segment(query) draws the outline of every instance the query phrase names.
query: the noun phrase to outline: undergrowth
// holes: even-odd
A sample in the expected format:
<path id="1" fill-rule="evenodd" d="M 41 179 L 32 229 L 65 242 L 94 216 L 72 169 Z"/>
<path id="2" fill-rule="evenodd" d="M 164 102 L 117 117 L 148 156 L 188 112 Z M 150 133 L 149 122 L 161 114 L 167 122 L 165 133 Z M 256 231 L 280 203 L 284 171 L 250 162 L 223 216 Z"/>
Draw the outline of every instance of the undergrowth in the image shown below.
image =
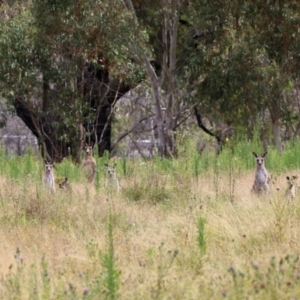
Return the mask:
<path id="1" fill-rule="evenodd" d="M 119 159 L 116 168 L 121 187 L 120 192 L 107 193 L 106 175 L 103 167 L 109 156 L 97 159 L 97 174 L 94 186 L 86 184 L 78 166 L 68 159 L 57 165 L 55 171 L 57 177 L 68 177 L 72 190 L 66 191 L 58 188 L 54 195 L 41 185 L 43 162 L 28 152 L 24 157 L 6 156 L 4 151 L 0 150 L 0 233 L 2 237 L 2 247 L 0 251 L 0 299 L 222 299 L 296 299 L 300 293 L 299 237 L 300 215 L 298 190 L 295 200 L 289 201 L 285 196 L 286 181 L 285 172 L 296 174 L 300 168 L 300 143 L 287 144 L 282 155 L 270 146 L 265 164 L 272 177 L 272 194 L 260 198 L 250 193 L 254 177 L 255 161 L 251 152 L 263 152 L 254 136 L 254 141 L 239 141 L 233 148 L 226 145 L 218 157 L 211 151 L 204 151 L 200 157 L 192 140 L 188 139 L 180 145 L 178 158 L 164 159 L 157 157 L 150 161 Z"/>

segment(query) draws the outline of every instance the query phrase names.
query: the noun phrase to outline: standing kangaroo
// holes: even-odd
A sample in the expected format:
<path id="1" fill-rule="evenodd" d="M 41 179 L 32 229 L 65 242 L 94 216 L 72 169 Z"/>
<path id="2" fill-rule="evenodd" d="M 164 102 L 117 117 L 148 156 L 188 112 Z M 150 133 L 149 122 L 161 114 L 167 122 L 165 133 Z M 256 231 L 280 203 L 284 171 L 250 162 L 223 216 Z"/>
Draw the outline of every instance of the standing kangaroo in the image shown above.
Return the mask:
<path id="1" fill-rule="evenodd" d="M 87 177 L 89 183 L 93 183 L 95 177 L 96 171 L 96 161 L 93 156 L 93 146 L 89 144 L 86 144 L 84 149 L 85 151 L 85 157 L 82 162 L 81 165 L 81 169 L 85 174 Z"/>
<path id="2" fill-rule="evenodd" d="M 268 153 L 266 152 L 262 155 L 257 155 L 254 151 L 253 154 L 255 156 L 256 160 L 256 165 L 255 178 L 253 186 L 251 192 L 258 194 L 265 193 L 269 193 L 270 189 L 269 184 L 269 176 L 264 164 L 264 160 Z"/>
<path id="3" fill-rule="evenodd" d="M 291 176 L 293 177 L 286 176 L 288 187 L 286 191 L 285 195 L 289 200 L 293 200 L 295 197 L 295 180 L 299 177 L 295 176 Z"/>
<path id="4" fill-rule="evenodd" d="M 53 163 L 51 162 L 45 162 L 45 168 L 43 176 L 43 185 L 48 188 L 51 192 L 55 192 L 55 180 L 53 168 Z"/>
<path id="5" fill-rule="evenodd" d="M 107 170 L 107 188 L 109 191 L 113 191 L 114 189 L 119 194 L 120 186 L 117 176 L 115 166 L 116 168 L 116 164 L 115 164 L 112 166 L 105 164 L 105 166 Z"/>

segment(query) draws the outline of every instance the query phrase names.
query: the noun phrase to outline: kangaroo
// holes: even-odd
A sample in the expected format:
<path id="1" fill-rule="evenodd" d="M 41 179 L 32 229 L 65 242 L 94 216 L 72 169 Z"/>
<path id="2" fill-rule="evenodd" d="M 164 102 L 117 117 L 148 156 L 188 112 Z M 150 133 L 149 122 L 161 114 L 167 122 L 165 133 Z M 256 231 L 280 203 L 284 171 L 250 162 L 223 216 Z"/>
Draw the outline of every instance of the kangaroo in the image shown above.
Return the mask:
<path id="1" fill-rule="evenodd" d="M 68 177 L 63 178 L 65 179 L 58 178 L 55 180 L 58 185 L 59 188 L 62 189 L 67 192 L 70 188 L 69 182 L 68 181 Z"/>
<path id="2" fill-rule="evenodd" d="M 251 192 L 258 194 L 265 193 L 269 193 L 270 189 L 269 184 L 269 176 L 264 164 L 264 160 L 268 153 L 266 152 L 262 155 L 257 155 L 254 151 L 253 154 L 256 159 L 256 165 L 255 178 L 253 186 L 251 190 Z"/>
<path id="3" fill-rule="evenodd" d="M 55 178 L 53 168 L 53 163 L 51 162 L 47 162 L 46 160 L 45 165 L 45 170 L 43 176 L 43 185 L 48 188 L 51 192 L 55 192 Z"/>
<path id="4" fill-rule="evenodd" d="M 295 180 L 299 177 L 295 176 L 292 176 L 291 178 L 288 176 L 286 176 L 288 187 L 285 193 L 285 195 L 289 200 L 293 200 L 295 197 L 295 191 L 296 193 L 295 186 Z"/>
<path id="5" fill-rule="evenodd" d="M 107 170 L 107 187 L 111 192 L 114 188 L 119 194 L 120 186 L 117 176 L 116 171 L 115 169 L 116 165 L 115 163 L 113 166 L 110 166 L 107 164 L 105 164 L 105 166 Z"/>
<path id="6" fill-rule="evenodd" d="M 87 177 L 89 183 L 93 183 L 95 177 L 96 171 L 96 160 L 94 159 L 92 151 L 93 151 L 93 146 L 89 144 L 86 144 L 84 150 L 85 148 L 85 157 L 82 162 L 81 165 L 81 169 L 85 174 Z"/>

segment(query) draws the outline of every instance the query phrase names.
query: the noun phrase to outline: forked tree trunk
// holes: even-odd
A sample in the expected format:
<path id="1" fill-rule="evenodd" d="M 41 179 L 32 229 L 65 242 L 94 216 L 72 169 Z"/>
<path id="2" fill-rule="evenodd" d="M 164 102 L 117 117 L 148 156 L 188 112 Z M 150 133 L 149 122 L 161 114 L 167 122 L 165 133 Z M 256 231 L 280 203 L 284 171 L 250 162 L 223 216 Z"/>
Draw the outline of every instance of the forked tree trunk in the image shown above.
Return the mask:
<path id="1" fill-rule="evenodd" d="M 275 118 L 277 119 L 272 119 L 272 129 L 273 133 L 274 143 L 280 154 L 281 153 L 283 152 L 282 142 L 280 126 L 280 122 L 279 118 Z"/>
<path id="2" fill-rule="evenodd" d="M 281 153 L 283 152 L 281 133 L 280 127 L 281 107 L 281 100 L 279 95 L 274 95 L 276 96 L 272 97 L 271 98 L 269 94 L 269 101 L 268 101 L 271 120 L 272 131 L 273 135 L 273 143 L 276 147 L 280 154 Z"/>
<path id="3" fill-rule="evenodd" d="M 168 157 L 169 153 L 167 145 L 167 138 L 166 133 L 164 128 L 164 124 L 161 103 L 161 101 L 159 93 L 159 82 L 156 75 L 154 70 L 149 60 L 145 55 L 143 58 L 146 70 L 149 77 L 150 78 L 152 95 L 154 102 L 155 117 L 157 130 L 158 134 L 158 144 L 157 146 L 158 150 L 158 154 L 163 157 Z"/>
<path id="4" fill-rule="evenodd" d="M 174 106 L 177 100 L 176 97 L 175 77 L 176 69 L 176 57 L 177 37 L 178 29 L 180 0 L 169 0 L 171 1 L 161 0 L 165 8 L 162 27 L 163 53 L 163 68 L 160 82 L 150 62 L 150 60 L 144 52 L 138 58 L 143 64 L 150 80 L 155 114 L 155 125 L 158 135 L 158 140 L 157 147 L 159 156 L 164 157 L 171 157 L 176 155 L 176 147 L 174 139 L 174 128 L 176 127 L 174 115 Z M 166 79 L 167 95 L 167 104 L 164 115 L 162 112 L 163 105 L 160 93 L 161 87 Z M 126 0 L 125 2 L 129 10 L 131 10 L 136 19 L 136 16 L 133 5 L 131 0 Z"/>

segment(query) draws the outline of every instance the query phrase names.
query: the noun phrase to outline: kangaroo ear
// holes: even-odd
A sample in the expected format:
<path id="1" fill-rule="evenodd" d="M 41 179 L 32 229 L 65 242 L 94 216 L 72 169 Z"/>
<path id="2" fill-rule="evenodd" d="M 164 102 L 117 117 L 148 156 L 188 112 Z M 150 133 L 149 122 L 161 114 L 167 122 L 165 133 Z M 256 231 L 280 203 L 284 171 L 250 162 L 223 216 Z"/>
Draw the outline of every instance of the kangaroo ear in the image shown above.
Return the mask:
<path id="1" fill-rule="evenodd" d="M 286 178 L 289 182 L 290 178 L 289 175 L 288 177 L 287 175 Z"/>
<path id="2" fill-rule="evenodd" d="M 104 165 L 105 167 L 109 167 L 109 166 L 106 162 Z"/>
<path id="3" fill-rule="evenodd" d="M 257 158 L 259 156 L 254 152 L 251 153 Z"/>
<path id="4" fill-rule="evenodd" d="M 268 154 L 267 150 L 262 156 L 263 158 L 267 156 Z"/>

